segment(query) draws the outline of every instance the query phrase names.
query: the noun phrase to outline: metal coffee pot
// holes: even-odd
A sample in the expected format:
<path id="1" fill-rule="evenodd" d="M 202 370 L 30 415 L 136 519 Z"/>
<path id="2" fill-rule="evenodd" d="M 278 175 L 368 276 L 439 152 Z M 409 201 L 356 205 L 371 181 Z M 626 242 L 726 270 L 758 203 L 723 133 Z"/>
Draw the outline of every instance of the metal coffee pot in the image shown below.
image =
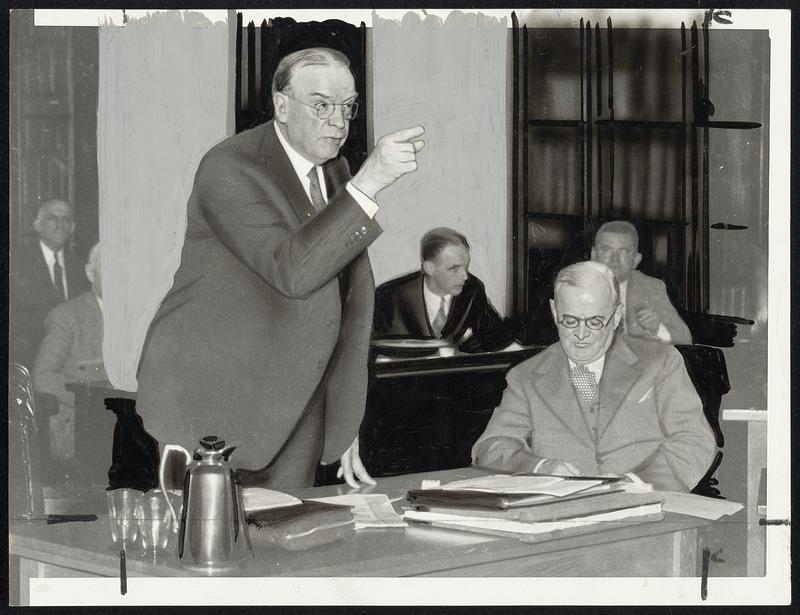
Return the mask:
<path id="1" fill-rule="evenodd" d="M 182 446 L 170 444 L 164 447 L 159 468 L 159 483 L 173 518 L 177 523 L 177 517 L 172 503 L 167 496 L 166 475 L 172 451 L 185 456 L 186 466 L 183 482 L 183 506 L 181 512 L 178 539 L 178 556 L 191 567 L 211 573 L 235 568 L 248 551 L 253 556 L 251 547 L 240 488 L 234 478 L 233 471 L 228 464 L 228 458 L 236 447 L 225 447 L 225 441 L 215 436 L 205 436 L 200 441 L 200 446 L 194 452 L 193 456 Z"/>

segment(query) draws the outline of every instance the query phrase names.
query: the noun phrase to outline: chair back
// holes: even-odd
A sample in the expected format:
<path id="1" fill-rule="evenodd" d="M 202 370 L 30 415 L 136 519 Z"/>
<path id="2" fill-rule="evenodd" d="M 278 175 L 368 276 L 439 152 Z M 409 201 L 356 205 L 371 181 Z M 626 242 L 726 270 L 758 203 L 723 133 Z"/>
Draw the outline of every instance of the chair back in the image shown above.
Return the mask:
<path id="1" fill-rule="evenodd" d="M 9 478 L 9 519 L 33 519 L 44 517 L 43 469 L 41 463 L 41 446 L 36 421 L 36 411 L 30 372 L 22 364 L 11 362 L 9 366 L 8 440 Z"/>

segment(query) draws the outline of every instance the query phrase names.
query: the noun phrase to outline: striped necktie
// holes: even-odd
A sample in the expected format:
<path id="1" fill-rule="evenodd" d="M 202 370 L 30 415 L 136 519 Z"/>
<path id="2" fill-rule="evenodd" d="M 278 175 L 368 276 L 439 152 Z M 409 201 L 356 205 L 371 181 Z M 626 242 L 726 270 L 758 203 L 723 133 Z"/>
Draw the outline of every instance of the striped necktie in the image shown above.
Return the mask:
<path id="1" fill-rule="evenodd" d="M 432 326 L 434 337 L 439 338 L 446 323 L 447 319 L 447 314 L 445 308 L 445 297 L 441 297 L 440 304 L 439 308 L 433 321 Z"/>
<path id="2" fill-rule="evenodd" d="M 310 195 L 313 206 L 319 212 L 326 204 L 321 188 L 317 172 L 317 167 L 313 166 L 307 175 L 310 181 Z"/>

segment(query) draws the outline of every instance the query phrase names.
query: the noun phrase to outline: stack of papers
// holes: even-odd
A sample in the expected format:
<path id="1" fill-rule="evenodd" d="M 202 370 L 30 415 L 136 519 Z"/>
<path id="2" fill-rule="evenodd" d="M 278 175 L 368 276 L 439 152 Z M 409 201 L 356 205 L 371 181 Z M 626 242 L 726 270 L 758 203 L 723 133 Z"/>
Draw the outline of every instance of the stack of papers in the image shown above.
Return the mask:
<path id="1" fill-rule="evenodd" d="M 510 494 L 536 494 L 563 497 L 602 484 L 603 480 L 597 479 L 570 479 L 554 476 L 491 475 L 475 478 L 453 481 L 442 486 L 443 490 L 463 490 Z"/>
<path id="2" fill-rule="evenodd" d="M 407 525 L 402 516 L 396 512 L 386 494 L 351 494 L 345 495 L 317 498 L 309 500 L 353 507 L 355 518 L 355 530 L 367 528 L 407 527 Z"/>
<path id="3" fill-rule="evenodd" d="M 300 499 L 285 493 L 268 489 L 256 487 L 246 487 L 242 489 L 244 507 L 246 512 L 300 505 L 302 503 Z"/>

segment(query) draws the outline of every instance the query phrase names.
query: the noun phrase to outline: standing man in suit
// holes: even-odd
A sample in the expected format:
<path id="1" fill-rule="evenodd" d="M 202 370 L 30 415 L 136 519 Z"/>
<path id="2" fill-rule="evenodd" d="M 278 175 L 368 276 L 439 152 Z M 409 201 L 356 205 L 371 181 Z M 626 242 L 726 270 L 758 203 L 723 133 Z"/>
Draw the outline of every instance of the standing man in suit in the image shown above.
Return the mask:
<path id="1" fill-rule="evenodd" d="M 172 286 L 150 326 L 139 368 L 137 405 L 146 429 L 162 443 L 177 443 L 193 450 L 202 436 L 216 434 L 238 448 L 233 458 L 242 483 L 272 486 L 312 486 L 318 462 L 342 461 L 338 473 L 354 488 L 360 480 L 374 484 L 358 457 L 358 431 L 365 405 L 368 349 L 375 288 L 366 248 L 382 231 L 375 220 L 377 193 L 417 167 L 416 154 L 423 146 L 420 125 L 383 136 L 353 178 L 345 159 L 337 157 L 359 105 L 347 56 L 328 48 L 311 48 L 289 54 L 280 61 L 272 81 L 274 120 L 226 139 L 206 153 L 199 166 L 188 205 L 188 223 L 181 261 Z"/>
<path id="2" fill-rule="evenodd" d="M 607 266 L 589 261 L 565 267 L 557 276 L 551 310 L 559 331 L 559 342 L 508 371 L 508 386 L 486 429 L 471 450 L 475 463 L 502 470 L 564 475 L 587 475 L 635 473 L 658 489 L 691 491 L 709 468 L 715 452 L 715 441 L 679 351 L 666 344 L 614 333 L 623 317 L 617 281 Z"/>
<path id="3" fill-rule="evenodd" d="M 604 224 L 598 229 L 591 253 L 591 260 L 605 264 L 613 271 L 619 283 L 624 316 L 622 323 L 623 331 L 629 335 L 655 340 L 670 344 L 692 344 L 692 339 L 690 331 L 673 306 L 666 292 L 665 284 L 661 280 L 644 274 L 636 270 L 643 256 L 638 252 L 638 233 L 634 225 L 626 221 L 612 221 Z"/>
<path id="4" fill-rule="evenodd" d="M 55 307 L 45 319 L 46 334 L 38 351 L 33 366 L 33 385 L 36 392 L 49 393 L 57 398 L 59 407 L 58 414 L 50 419 L 50 440 L 53 454 L 57 457 L 74 457 L 74 395 L 64 387 L 67 382 L 108 380 L 104 368 L 102 354 L 103 329 L 102 306 L 102 294 L 99 243 L 91 249 L 85 268 L 85 274 L 93 288 Z"/>
<path id="5" fill-rule="evenodd" d="M 469 244 L 465 236 L 451 228 L 439 227 L 426 232 L 420 242 L 421 269 L 384 283 L 376 291 L 373 336 L 399 335 L 414 338 L 432 337 L 446 340 L 470 352 L 493 351 L 507 346 L 514 341 L 502 319 L 488 300 L 483 283 L 468 271 L 470 262 Z"/>
<path id="6" fill-rule="evenodd" d="M 69 250 L 69 244 L 75 229 L 72 205 L 63 200 L 55 199 L 41 203 L 33 224 L 39 240 L 23 244 L 11 265 L 9 294 L 10 310 L 10 359 L 31 368 L 32 362 L 44 335 L 44 320 L 48 313 L 57 305 L 84 292 L 88 286 L 83 270 L 83 262 Z"/>

